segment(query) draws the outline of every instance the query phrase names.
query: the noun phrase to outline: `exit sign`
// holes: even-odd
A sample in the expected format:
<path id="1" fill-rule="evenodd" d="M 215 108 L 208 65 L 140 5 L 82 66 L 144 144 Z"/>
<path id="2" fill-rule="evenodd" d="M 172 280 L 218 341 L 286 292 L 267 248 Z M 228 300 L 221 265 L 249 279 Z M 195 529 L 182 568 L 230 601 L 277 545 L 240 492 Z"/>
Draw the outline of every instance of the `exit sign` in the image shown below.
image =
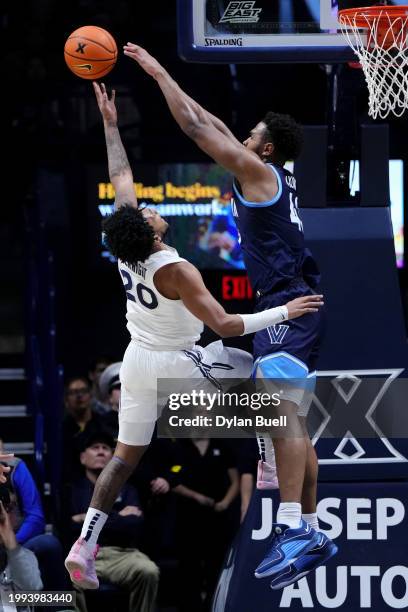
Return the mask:
<path id="1" fill-rule="evenodd" d="M 247 276 L 238 276 L 224 275 L 222 278 L 222 300 L 242 300 L 251 299 L 253 296 L 253 292 L 251 287 Z"/>

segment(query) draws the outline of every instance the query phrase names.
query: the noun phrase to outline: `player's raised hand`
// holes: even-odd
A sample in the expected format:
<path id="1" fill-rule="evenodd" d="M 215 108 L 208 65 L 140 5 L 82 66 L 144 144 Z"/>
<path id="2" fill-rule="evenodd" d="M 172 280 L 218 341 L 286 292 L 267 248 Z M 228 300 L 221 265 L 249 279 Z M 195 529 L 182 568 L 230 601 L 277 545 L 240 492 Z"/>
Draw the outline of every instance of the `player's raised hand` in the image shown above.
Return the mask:
<path id="1" fill-rule="evenodd" d="M 111 123 L 117 123 L 117 113 L 115 103 L 115 90 L 112 90 L 111 96 L 110 100 L 105 86 L 102 82 L 100 85 L 96 82 L 93 82 L 93 86 L 98 105 L 99 108 L 104 120 Z"/>
<path id="2" fill-rule="evenodd" d="M 318 311 L 320 307 L 324 304 L 322 295 L 309 295 L 307 296 L 299 297 L 287 303 L 286 305 L 288 312 L 288 319 L 293 319 L 301 316 L 308 313 L 313 313 Z"/>
<path id="3" fill-rule="evenodd" d="M 152 56 L 143 48 L 139 46 L 129 42 L 124 46 L 124 54 L 130 57 L 136 61 L 148 74 L 154 78 L 157 78 L 160 74 L 164 74 L 165 70 L 157 60 Z"/>

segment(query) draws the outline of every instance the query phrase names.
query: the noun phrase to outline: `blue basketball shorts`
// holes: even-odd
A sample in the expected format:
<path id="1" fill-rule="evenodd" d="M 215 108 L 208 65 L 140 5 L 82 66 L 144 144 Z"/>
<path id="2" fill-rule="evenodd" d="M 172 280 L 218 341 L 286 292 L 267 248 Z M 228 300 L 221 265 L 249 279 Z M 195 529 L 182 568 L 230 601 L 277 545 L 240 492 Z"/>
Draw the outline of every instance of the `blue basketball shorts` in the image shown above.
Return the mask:
<path id="1" fill-rule="evenodd" d="M 253 378 L 262 379 L 280 379 L 280 386 L 284 391 L 280 398 L 291 401 L 298 405 L 298 415 L 306 416 L 310 405 L 316 379 L 316 367 L 321 343 L 323 338 L 325 322 L 324 307 L 316 313 L 311 313 L 267 328 L 256 333 L 254 339 L 254 357 Z M 298 297 L 313 293 L 306 283 L 300 281 L 294 283 L 286 290 L 260 297 L 256 303 L 255 312 L 263 311 L 267 309 L 282 305 Z"/>

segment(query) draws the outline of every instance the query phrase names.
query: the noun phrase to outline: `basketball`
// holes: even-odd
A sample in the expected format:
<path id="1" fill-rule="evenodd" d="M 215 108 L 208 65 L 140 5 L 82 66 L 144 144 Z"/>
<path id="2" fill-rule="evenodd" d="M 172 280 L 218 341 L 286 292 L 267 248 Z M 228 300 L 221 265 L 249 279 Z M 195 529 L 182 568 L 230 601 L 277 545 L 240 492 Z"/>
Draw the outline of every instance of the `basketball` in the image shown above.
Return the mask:
<path id="1" fill-rule="evenodd" d="M 115 64 L 117 59 L 117 46 L 114 39 L 108 31 L 96 26 L 84 26 L 71 33 L 65 44 L 64 51 L 64 55 L 66 63 L 70 70 L 77 76 L 84 79 L 98 79 L 105 76 L 111 71 Z"/>

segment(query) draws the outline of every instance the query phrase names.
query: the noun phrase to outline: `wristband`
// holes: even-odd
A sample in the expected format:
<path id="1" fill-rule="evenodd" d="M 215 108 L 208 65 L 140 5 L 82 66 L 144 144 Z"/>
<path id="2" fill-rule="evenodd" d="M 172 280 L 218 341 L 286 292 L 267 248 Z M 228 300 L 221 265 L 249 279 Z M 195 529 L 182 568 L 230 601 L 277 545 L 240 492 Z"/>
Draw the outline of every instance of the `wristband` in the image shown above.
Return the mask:
<path id="1" fill-rule="evenodd" d="M 245 335 L 259 331 L 288 319 L 288 310 L 286 306 L 280 306 L 278 307 L 272 308 L 258 313 L 238 315 L 242 318 L 244 326 L 244 332 L 240 335 Z"/>

